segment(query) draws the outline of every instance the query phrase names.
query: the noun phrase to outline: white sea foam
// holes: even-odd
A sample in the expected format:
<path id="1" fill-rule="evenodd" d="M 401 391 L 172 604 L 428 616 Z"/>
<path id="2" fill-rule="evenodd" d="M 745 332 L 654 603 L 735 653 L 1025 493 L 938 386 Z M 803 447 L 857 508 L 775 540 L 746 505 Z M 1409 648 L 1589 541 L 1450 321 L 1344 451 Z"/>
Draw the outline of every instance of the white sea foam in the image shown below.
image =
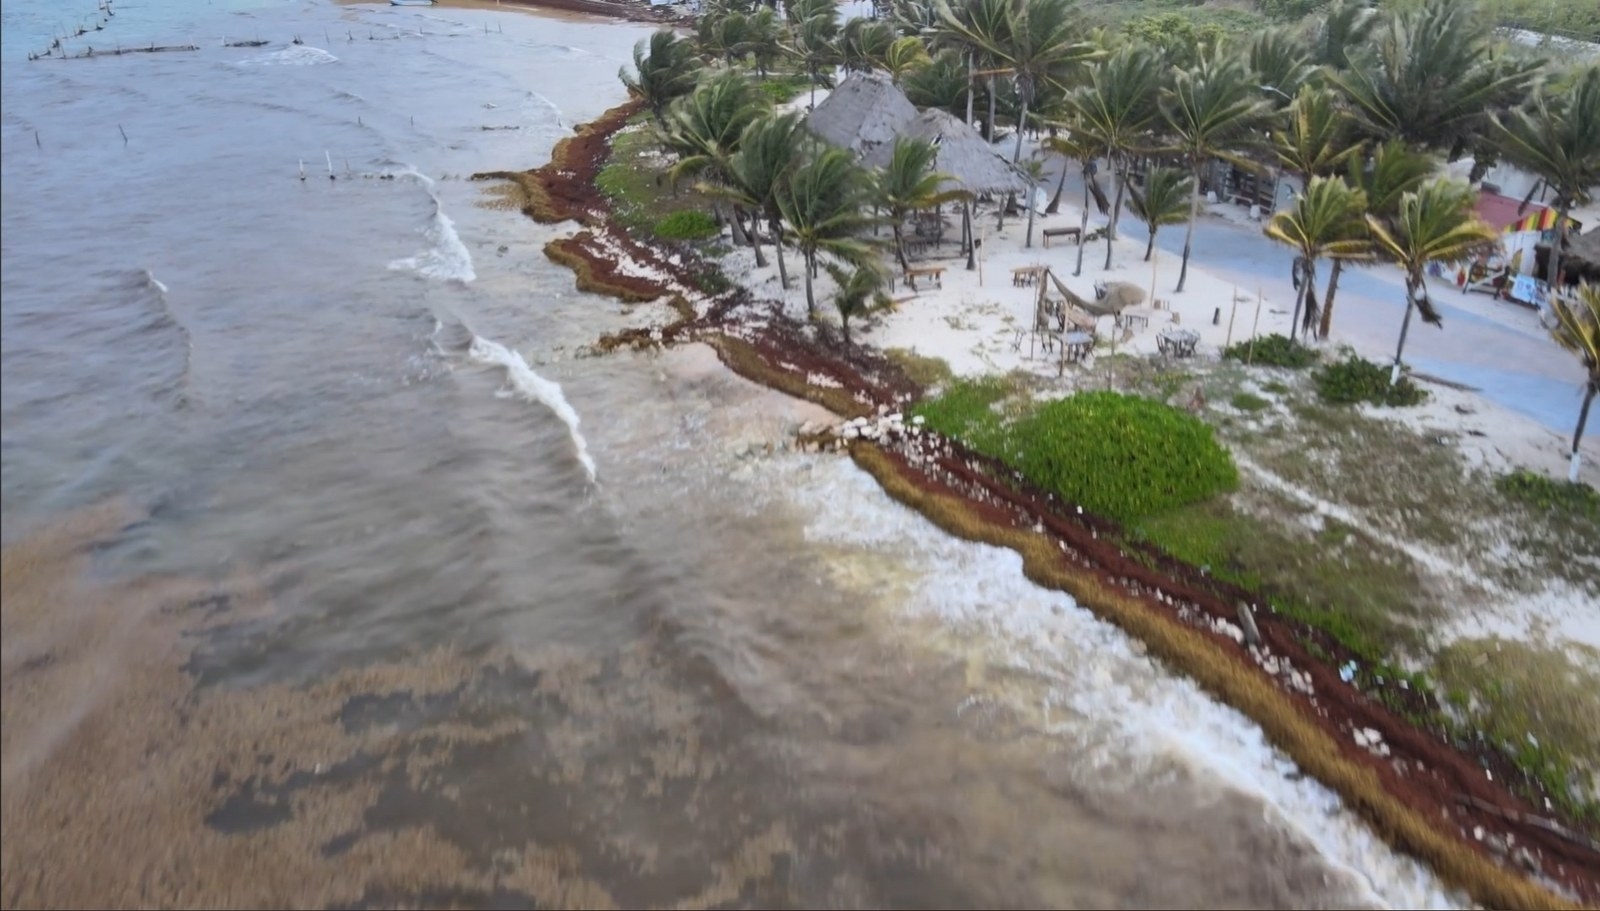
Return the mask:
<path id="1" fill-rule="evenodd" d="M 518 396 L 544 405 L 567 426 L 578 460 L 583 466 L 591 483 L 596 480 L 596 466 L 588 451 L 586 441 L 579 429 L 579 416 L 565 397 L 560 385 L 543 377 L 532 369 L 521 355 L 496 342 L 474 336 L 468 352 L 470 358 L 481 363 L 498 365 L 505 368 L 509 387 Z"/>
<path id="2" fill-rule="evenodd" d="M 147 283 L 164 295 L 168 293 L 168 287 L 158 279 L 154 275 L 150 270 L 146 269 L 144 273 Z"/>
<path id="3" fill-rule="evenodd" d="M 241 66 L 304 66 L 319 65 L 337 62 L 339 58 L 324 50 L 306 45 L 293 45 L 287 48 L 267 53 L 237 62 Z"/>
<path id="4" fill-rule="evenodd" d="M 414 256 L 395 260 L 388 265 L 390 269 L 416 272 L 426 277 L 445 281 L 472 282 L 476 277 L 472 257 L 456 231 L 454 224 L 435 197 L 434 215 L 424 233 L 430 244 L 429 248 Z M 432 184 L 429 179 L 419 173 L 417 177 Z"/>
<path id="5" fill-rule="evenodd" d="M 1072 744 L 1075 772 L 1085 788 L 1137 791 L 1177 769 L 1187 771 L 1200 789 L 1209 781 L 1219 797 L 1231 792 L 1260 799 L 1272 824 L 1309 840 L 1331 869 L 1348 901 L 1368 905 L 1417 908 L 1454 907 L 1456 901 L 1425 867 L 1392 851 L 1331 792 L 1311 778 L 1294 775 L 1295 765 L 1268 743 L 1260 728 L 1240 713 L 1214 700 L 1191 681 L 1146 658 L 1124 633 L 1100 620 L 1063 593 L 1043 589 L 1026 580 L 1016 552 L 947 537 L 918 514 L 885 498 L 872 479 L 845 460 L 823 460 L 810 471 L 770 485 L 772 496 L 795 497 L 811 516 L 806 537 L 842 555 L 832 562 L 843 582 L 877 591 L 896 614 L 936 621 L 939 628 L 958 630 L 956 638 L 940 637 L 941 646 L 969 649 L 985 666 L 1014 669 L 1042 685 L 1015 692 L 985 686 L 980 698 L 1005 700 L 1045 731 Z M 883 556 L 906 561 L 908 572 L 891 580 L 883 575 Z M 852 569 L 850 554 L 864 555 L 860 569 Z"/>

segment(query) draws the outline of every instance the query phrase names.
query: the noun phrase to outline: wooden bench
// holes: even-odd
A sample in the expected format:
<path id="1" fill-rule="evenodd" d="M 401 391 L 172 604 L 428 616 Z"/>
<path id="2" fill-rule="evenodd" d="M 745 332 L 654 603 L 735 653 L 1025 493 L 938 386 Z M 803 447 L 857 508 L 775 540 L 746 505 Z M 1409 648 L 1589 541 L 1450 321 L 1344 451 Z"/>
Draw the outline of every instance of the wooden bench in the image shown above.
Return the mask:
<path id="1" fill-rule="evenodd" d="M 1044 229 L 1042 233 L 1044 247 L 1049 249 L 1051 237 L 1070 237 L 1081 246 L 1082 240 L 1082 232 L 1080 227 L 1057 227 Z"/>
<path id="2" fill-rule="evenodd" d="M 1116 323 L 1119 328 L 1148 328 L 1150 318 L 1157 312 L 1149 308 L 1127 308 L 1116 317 Z"/>
<path id="3" fill-rule="evenodd" d="M 1040 280 L 1045 269 L 1042 265 L 1019 267 L 1012 269 L 1014 287 L 1025 287 L 1034 285 Z"/>
<path id="4" fill-rule="evenodd" d="M 913 290 L 918 290 L 916 281 L 920 278 L 931 278 L 936 287 L 942 288 L 942 275 L 946 268 L 942 266 L 920 266 L 908 268 L 905 272 L 905 284 Z"/>
<path id="5" fill-rule="evenodd" d="M 1062 346 L 1061 353 L 1062 360 L 1066 363 L 1079 363 L 1092 351 L 1094 344 L 1094 338 L 1090 333 L 1073 331 L 1064 333 L 1059 338 Z"/>

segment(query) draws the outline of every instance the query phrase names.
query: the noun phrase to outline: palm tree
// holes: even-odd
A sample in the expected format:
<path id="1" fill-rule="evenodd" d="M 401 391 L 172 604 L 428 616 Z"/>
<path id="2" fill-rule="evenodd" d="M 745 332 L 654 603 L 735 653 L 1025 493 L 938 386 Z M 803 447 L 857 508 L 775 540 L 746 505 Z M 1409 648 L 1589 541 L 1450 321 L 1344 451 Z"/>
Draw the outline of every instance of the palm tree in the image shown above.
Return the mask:
<path id="1" fill-rule="evenodd" d="M 963 191 L 942 189 L 943 185 L 955 179 L 949 175 L 932 171 L 938 148 L 926 140 L 896 137 L 888 164 L 874 175 L 874 202 L 889 218 L 897 257 L 903 270 L 909 268 L 903 237 L 903 222 L 912 212 L 928 209 L 965 196 Z"/>
<path id="2" fill-rule="evenodd" d="M 1361 154 L 1362 148 L 1354 134 L 1354 125 L 1348 115 L 1339 107 L 1337 95 L 1331 90 L 1302 86 L 1289 108 L 1286 123 L 1271 133 L 1272 151 L 1284 168 L 1300 176 L 1303 187 L 1313 176 L 1330 176 L 1345 167 L 1347 161 Z"/>
<path id="3" fill-rule="evenodd" d="M 739 142 L 744 130 L 761 115 L 764 107 L 757 97 L 752 84 L 736 71 L 725 71 L 702 81 L 692 93 L 676 101 L 667 112 L 664 126 L 660 131 L 662 143 L 680 158 L 666 173 L 674 186 L 686 177 L 709 177 L 712 182 L 728 183 L 732 158 L 739 148 Z M 744 229 L 736 217 L 733 222 L 735 240 L 743 243 Z"/>
<path id="4" fill-rule="evenodd" d="M 1059 78 L 1063 70 L 1070 69 L 1098 56 L 1100 52 L 1094 45 L 1076 40 L 1080 25 L 1071 0 L 1017 0 L 1012 7 L 1008 38 L 993 46 L 992 50 L 1001 65 L 1011 71 L 1020 106 L 1013 163 L 1020 160 L 1029 109 L 1042 83 Z"/>
<path id="5" fill-rule="evenodd" d="M 887 278 L 879 264 L 868 261 L 847 269 L 835 263 L 825 263 L 825 269 L 836 284 L 833 302 L 840 316 L 843 337 L 846 348 L 851 345 L 849 322 L 853 316 L 864 314 L 886 303 L 880 290 Z"/>
<path id="6" fill-rule="evenodd" d="M 974 84 L 980 69 L 991 71 L 997 61 L 998 49 L 1009 41 L 1014 20 L 1012 0 L 959 0 L 953 5 L 941 0 L 940 13 L 943 24 L 937 38 L 941 44 L 960 48 L 967 58 L 969 85 L 969 96 L 965 121 L 971 123 L 973 119 Z M 994 72 L 986 72 L 988 101 L 987 139 L 992 142 L 994 138 L 997 99 Z"/>
<path id="7" fill-rule="evenodd" d="M 1271 90 L 1274 95 L 1273 105 L 1280 109 L 1285 108 L 1301 89 L 1308 83 L 1315 71 L 1310 51 L 1298 33 L 1283 26 L 1264 30 L 1251 42 L 1249 50 L 1249 65 L 1259 87 Z"/>
<path id="8" fill-rule="evenodd" d="M 839 13 L 836 0 L 793 0 L 784 4 L 785 16 L 792 25 L 798 26 L 806 22 L 819 17 L 836 24 Z"/>
<path id="9" fill-rule="evenodd" d="M 851 155 L 843 150 L 829 147 L 815 150 L 810 158 L 796 169 L 777 194 L 778 207 L 786 224 L 786 235 L 802 254 L 805 262 L 805 285 L 808 313 L 815 315 L 813 284 L 819 254 L 826 253 L 837 259 L 857 265 L 867 262 L 874 254 L 874 243 L 860 235 L 877 221 L 866 212 L 872 203 L 871 179 L 854 162 Z"/>
<path id="10" fill-rule="evenodd" d="M 789 51 L 800 63 L 807 75 L 810 86 L 810 107 L 815 108 L 815 91 L 817 86 L 832 87 L 831 72 L 841 59 L 837 41 L 838 29 L 836 20 L 830 15 L 818 15 L 804 19 L 796 30 Z"/>
<path id="11" fill-rule="evenodd" d="M 864 72 L 881 67 L 890 47 L 896 39 L 893 27 L 887 22 L 858 18 L 849 20 L 845 25 L 839 43 L 842 63 L 846 70 L 852 72 Z"/>
<path id="12" fill-rule="evenodd" d="M 798 162 L 804 119 L 798 111 L 779 114 L 771 114 L 748 125 L 740 135 L 739 150 L 730 159 L 726 185 L 703 187 L 706 191 L 727 198 L 750 211 L 752 219 L 752 243 L 757 267 L 765 267 L 759 239 L 759 222 L 764 219 L 773 233 L 781 285 L 786 290 L 789 286 L 781 236 L 781 214 L 778 209 L 777 196 L 784 182 Z"/>
<path id="13" fill-rule="evenodd" d="M 908 36 L 897 39 L 888 48 L 882 61 L 884 69 L 889 73 L 894 84 L 900 85 L 907 75 L 929 65 L 932 61 L 922 40 L 917 37 Z"/>
<path id="14" fill-rule="evenodd" d="M 1161 93 L 1164 117 L 1178 140 L 1171 150 L 1178 153 L 1191 170 L 1195 180 L 1191 189 L 1190 216 L 1176 291 L 1181 293 L 1185 286 L 1195 224 L 1198 217 L 1201 171 L 1216 159 L 1228 160 L 1246 167 L 1254 167 L 1253 163 L 1237 154 L 1235 150 L 1250 143 L 1249 131 L 1263 120 L 1270 106 L 1263 99 L 1245 62 L 1227 50 L 1219 47 L 1202 54 L 1194 70 L 1174 70 L 1173 83 Z"/>
<path id="15" fill-rule="evenodd" d="M 1147 176 L 1143 191 L 1136 187 L 1130 187 L 1130 197 L 1126 208 L 1148 226 L 1149 236 L 1144 261 L 1150 261 L 1159 226 L 1181 224 L 1187 219 L 1191 192 L 1191 178 L 1181 170 L 1173 168 L 1153 168 Z"/>
<path id="16" fill-rule="evenodd" d="M 763 6 L 746 20 L 744 39 L 740 50 L 750 56 L 756 68 L 758 77 L 763 80 L 767 78 L 772 66 L 784 54 L 784 41 L 787 33 L 786 28 L 773 9 Z"/>
<path id="17" fill-rule="evenodd" d="M 1452 0 L 1427 0 L 1423 5 L 1384 12 L 1372 44 L 1358 49 L 1348 70 L 1332 74 L 1331 80 L 1346 93 L 1368 134 L 1381 139 L 1399 138 L 1415 146 L 1447 151 L 1452 161 L 1465 152 L 1485 129 L 1493 113 L 1520 99 L 1536 68 L 1533 63 L 1495 59 L 1489 46 L 1490 29 L 1471 4 Z"/>
<path id="18" fill-rule="evenodd" d="M 1118 214 L 1121 207 L 1129 158 L 1136 151 L 1150 143 L 1150 132 L 1161 114 L 1156 102 L 1161 79 L 1158 59 L 1146 45 L 1127 43 L 1089 72 L 1086 83 L 1067 95 L 1066 101 L 1074 126 L 1082 132 L 1084 142 L 1106 157 L 1115 183 L 1114 197 L 1106 230 L 1106 268 L 1110 268 Z"/>
<path id="19" fill-rule="evenodd" d="M 1503 157 L 1515 165 L 1540 177 L 1554 193 L 1553 206 L 1558 213 L 1558 240 L 1551 246 L 1546 279 L 1553 289 L 1558 285 L 1561 255 L 1568 236 L 1568 214 L 1574 206 L 1588 203 L 1595 187 L 1600 187 L 1600 64 L 1590 64 L 1582 70 L 1573 89 L 1557 93 L 1541 89 L 1527 106 L 1493 120 L 1492 142 Z"/>
<path id="20" fill-rule="evenodd" d="M 1465 182 L 1437 180 L 1403 195 L 1395 218 L 1387 222 L 1369 214 L 1366 220 L 1380 254 L 1402 268 L 1406 275 L 1407 304 L 1391 375 L 1391 385 L 1397 383 L 1401 373 L 1403 351 L 1413 310 L 1418 311 L 1425 322 L 1442 327 L 1442 318 L 1434 307 L 1426 287 L 1425 270 L 1429 263 L 1456 263 L 1468 258 L 1497 241 L 1497 231 L 1477 217 L 1472 210 L 1478 194 Z"/>
<path id="21" fill-rule="evenodd" d="M 624 67 L 618 75 L 631 95 L 645 102 L 658 125 L 664 125 L 665 110 L 672 101 L 693 91 L 701 69 L 693 41 L 680 37 L 673 31 L 664 29 L 653 33 L 646 43 L 643 39 L 635 45 L 633 53 L 635 75 L 630 75 Z"/>
<path id="22" fill-rule="evenodd" d="M 939 52 L 928 65 L 913 70 L 903 78 L 903 90 L 910 101 L 919 108 L 934 108 L 944 110 L 957 117 L 961 116 L 961 107 L 969 97 L 967 67 L 958 52 L 948 50 Z"/>
<path id="23" fill-rule="evenodd" d="M 1314 31 L 1311 50 L 1314 63 L 1334 71 L 1350 69 L 1350 51 L 1366 45 L 1379 23 L 1378 11 L 1366 0 L 1340 0 L 1331 6 Z"/>
<path id="24" fill-rule="evenodd" d="M 1569 482 L 1577 483 L 1581 463 L 1580 443 L 1584 432 L 1591 404 L 1600 390 L 1600 287 L 1585 283 L 1579 290 L 1574 304 L 1552 296 L 1551 303 L 1558 322 L 1552 330 L 1555 340 L 1579 358 L 1588 374 L 1584 389 L 1584 395 L 1574 436 L 1569 467 Z"/>
<path id="25" fill-rule="evenodd" d="M 1266 236 L 1294 249 L 1305 266 L 1304 279 L 1300 285 L 1289 335 L 1293 339 L 1302 328 L 1309 332 L 1316 320 L 1315 280 L 1317 261 L 1325 256 L 1337 256 L 1347 261 L 1371 256 L 1371 244 L 1363 222 L 1365 203 L 1364 194 L 1338 178 L 1313 177 L 1298 197 L 1292 209 L 1275 213 L 1263 230 Z M 1300 317 L 1303 307 L 1305 315 L 1303 326 Z"/>
<path id="26" fill-rule="evenodd" d="M 1049 138 L 1044 143 L 1045 148 L 1079 164 L 1080 175 L 1084 186 L 1084 195 L 1081 209 L 1080 240 L 1078 244 L 1074 276 L 1081 275 L 1084 250 L 1083 238 L 1087 235 L 1091 193 L 1102 216 L 1108 214 L 1110 206 L 1098 182 L 1095 159 L 1095 147 L 1081 131 L 1069 131 L 1068 135 Z M 1067 169 L 1063 168 L 1061 179 L 1055 195 L 1046 211 L 1050 213 L 1056 211 L 1064 183 Z"/>
<path id="27" fill-rule="evenodd" d="M 1411 150 L 1398 140 L 1379 145 L 1368 161 L 1359 156 L 1349 159 L 1344 178 L 1349 185 L 1364 192 L 1365 215 L 1375 217 L 1387 223 L 1398 217 L 1401 201 L 1406 193 L 1418 189 L 1435 171 L 1437 164 L 1432 156 Z M 1331 322 L 1338 283 L 1346 260 L 1335 253 L 1326 292 L 1322 304 L 1318 337 L 1326 340 L 1331 330 Z"/>

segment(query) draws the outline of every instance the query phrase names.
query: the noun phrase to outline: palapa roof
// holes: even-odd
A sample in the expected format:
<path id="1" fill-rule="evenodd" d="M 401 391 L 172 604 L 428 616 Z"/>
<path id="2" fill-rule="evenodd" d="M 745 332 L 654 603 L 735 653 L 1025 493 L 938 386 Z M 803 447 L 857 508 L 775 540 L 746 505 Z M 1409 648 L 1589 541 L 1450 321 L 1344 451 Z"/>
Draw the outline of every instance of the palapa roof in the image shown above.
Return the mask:
<path id="1" fill-rule="evenodd" d="M 813 133 L 830 144 L 852 150 L 859 154 L 892 141 L 903 128 L 917 117 L 917 110 L 886 74 L 877 73 L 853 73 L 842 82 L 809 114 L 807 125 Z"/>
<path id="2" fill-rule="evenodd" d="M 974 128 L 947 112 L 939 109 L 929 109 L 918 114 L 900 131 L 900 135 L 932 142 L 937 149 L 934 170 L 950 175 L 966 190 L 975 194 L 993 194 L 1026 191 L 1029 181 L 1009 162 L 991 148 Z M 884 167 L 889 163 L 892 153 L 892 145 L 882 145 L 866 153 L 862 163 L 870 167 Z"/>

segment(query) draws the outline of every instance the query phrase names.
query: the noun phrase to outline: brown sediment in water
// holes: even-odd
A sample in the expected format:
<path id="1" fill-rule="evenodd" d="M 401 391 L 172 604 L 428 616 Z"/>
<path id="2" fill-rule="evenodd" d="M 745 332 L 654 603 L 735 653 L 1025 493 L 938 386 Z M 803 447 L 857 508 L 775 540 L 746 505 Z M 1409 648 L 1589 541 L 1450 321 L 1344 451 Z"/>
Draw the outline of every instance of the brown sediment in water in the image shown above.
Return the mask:
<path id="1" fill-rule="evenodd" d="M 1017 550 L 1031 581 L 1070 593 L 1080 604 L 1142 641 L 1162 659 L 1259 724 L 1274 744 L 1356 810 L 1394 848 L 1425 860 L 1442 879 L 1492 908 L 1579 908 L 1526 873 L 1534 873 L 1589 904 L 1600 900 L 1600 852 L 1579 826 L 1561 819 L 1566 835 L 1550 830 L 1553 812 L 1532 806 L 1505 783 L 1520 773 L 1490 744 L 1451 744 L 1437 732 L 1423 729 L 1340 679 L 1338 667 L 1353 657 L 1327 634 L 1270 611 L 1254 615 L 1264 646 L 1308 677 L 1313 694 L 1304 694 L 1263 669 L 1251 651 L 1211 627 L 1212 620 L 1237 622 L 1236 604 L 1264 599 L 1147 547 L 1126 544 L 1117 525 L 1027 486 L 1012 472 L 947 440 L 931 459 L 925 443 L 903 441 L 898 447 L 855 442 L 850 455 L 893 497 L 957 536 Z M 602 339 L 599 349 L 698 340 L 713 345 L 725 366 L 750 380 L 823 405 L 845 417 L 901 409 L 921 391 L 877 351 L 859 346 L 846 351 L 821 327 L 802 326 L 736 290 L 714 300 L 697 319 L 683 317 L 664 327 L 632 330 Z M 639 107 L 632 103 L 614 109 L 557 146 L 550 165 L 510 178 L 526 189 L 526 213 L 541 220 L 575 220 L 674 281 L 693 285 L 706 267 L 685 254 L 673 259 L 637 242 L 611 215 L 593 180 L 609 154 L 609 139 Z M 1377 731 L 1391 752 L 1382 758 L 1353 741 L 1353 730 Z M 1427 695 L 1394 691 L 1413 708 L 1425 707 Z M 572 253 L 599 267 L 588 244 Z M 1497 853 L 1489 845 L 1509 843 L 1517 848 Z"/>

